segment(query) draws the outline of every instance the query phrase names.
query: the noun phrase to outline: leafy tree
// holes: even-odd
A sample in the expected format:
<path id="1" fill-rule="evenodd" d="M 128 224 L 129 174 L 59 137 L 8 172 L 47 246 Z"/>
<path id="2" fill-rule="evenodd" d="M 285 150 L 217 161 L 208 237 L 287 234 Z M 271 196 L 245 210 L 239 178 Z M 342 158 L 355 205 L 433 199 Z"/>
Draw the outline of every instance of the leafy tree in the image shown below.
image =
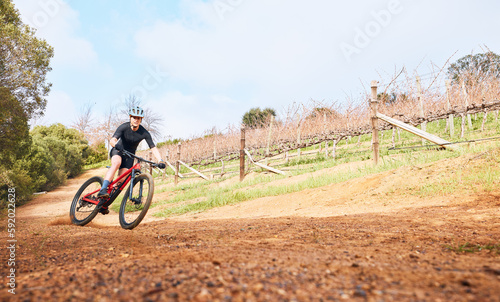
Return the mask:
<path id="1" fill-rule="evenodd" d="M 0 144 L 2 147 L 0 153 L 0 163 L 8 166 L 12 165 L 13 161 L 20 158 L 27 153 L 31 140 L 29 133 L 28 119 L 23 109 L 17 100 L 12 95 L 8 89 L 4 87 L 0 87 Z"/>
<path id="2" fill-rule="evenodd" d="M 246 127 L 255 129 L 256 128 L 260 128 L 268 124 L 271 116 L 276 116 L 276 113 L 274 109 L 270 108 L 261 109 L 258 107 L 251 109 L 243 115 L 242 120 L 243 125 Z"/>
<path id="3" fill-rule="evenodd" d="M 448 68 L 447 74 L 452 81 L 459 83 L 463 81 L 476 83 L 488 77 L 500 78 L 500 56 L 490 51 L 489 52 L 465 56 L 459 59 Z"/>
<path id="4" fill-rule="evenodd" d="M 45 98 L 48 94 L 50 90 L 51 84 L 46 82 L 46 75 L 52 68 L 49 66 L 50 60 L 53 56 L 53 48 L 44 40 L 39 39 L 35 37 L 35 30 L 22 23 L 18 10 L 14 6 L 11 0 L 0 0 L 0 87 L 6 87 L 21 105 L 28 119 L 43 114 L 47 102 Z"/>

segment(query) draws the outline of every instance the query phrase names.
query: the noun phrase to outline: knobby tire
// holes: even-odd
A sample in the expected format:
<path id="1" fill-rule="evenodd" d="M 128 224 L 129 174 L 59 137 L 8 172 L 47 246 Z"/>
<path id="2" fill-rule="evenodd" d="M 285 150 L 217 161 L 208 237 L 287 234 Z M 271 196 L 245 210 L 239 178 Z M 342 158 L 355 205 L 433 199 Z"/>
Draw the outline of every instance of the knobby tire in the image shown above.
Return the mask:
<path id="1" fill-rule="evenodd" d="M 80 188 L 75 195 L 72 202 L 70 210 L 70 214 L 71 222 L 76 225 L 83 226 L 89 223 L 97 214 L 98 210 L 96 205 L 82 200 L 81 201 L 82 197 L 100 188 L 103 182 L 103 178 L 98 176 L 94 176 L 86 181 Z M 97 200 L 96 192 L 94 198 Z"/>
<path id="2" fill-rule="evenodd" d="M 130 185 L 126 190 L 120 206 L 119 219 L 121 227 L 125 229 L 133 229 L 140 223 L 145 216 L 150 206 L 153 197 L 154 189 L 154 184 L 152 176 L 148 173 L 144 173 L 134 178 L 132 197 L 130 194 Z M 142 187 L 142 196 L 139 196 L 141 185 Z"/>

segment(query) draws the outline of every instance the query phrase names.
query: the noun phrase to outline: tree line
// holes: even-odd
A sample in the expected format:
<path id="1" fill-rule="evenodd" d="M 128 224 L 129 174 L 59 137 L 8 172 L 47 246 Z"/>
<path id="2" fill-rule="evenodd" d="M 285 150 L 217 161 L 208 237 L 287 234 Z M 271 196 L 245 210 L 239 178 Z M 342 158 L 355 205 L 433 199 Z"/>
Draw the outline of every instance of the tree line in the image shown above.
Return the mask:
<path id="1" fill-rule="evenodd" d="M 42 116 L 46 108 L 47 98 L 52 84 L 46 81 L 46 74 L 51 71 L 50 62 L 54 54 L 54 49 L 46 41 L 35 36 L 35 30 L 22 23 L 19 12 L 14 6 L 11 0 L 0 0 L 0 159 L 0 209 L 6 206 L 8 188 L 16 188 L 16 202 L 21 203 L 29 199 L 34 192 L 50 190 L 61 184 L 69 177 L 73 177 L 81 173 L 84 163 L 102 160 L 102 150 L 90 148 L 88 142 L 80 131 L 68 128 L 59 123 L 49 126 L 37 126 L 30 130 L 29 120 Z"/>

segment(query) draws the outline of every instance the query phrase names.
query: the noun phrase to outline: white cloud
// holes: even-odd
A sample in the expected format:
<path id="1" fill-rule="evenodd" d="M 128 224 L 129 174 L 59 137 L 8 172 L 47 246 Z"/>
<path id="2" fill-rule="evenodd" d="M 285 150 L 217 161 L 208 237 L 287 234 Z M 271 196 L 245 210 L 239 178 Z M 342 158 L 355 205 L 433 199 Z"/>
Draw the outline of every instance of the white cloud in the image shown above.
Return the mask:
<path id="1" fill-rule="evenodd" d="M 227 14 L 234 14 L 223 20 L 218 18 L 212 2 L 193 2 L 186 10 L 190 17 L 181 21 L 170 22 L 159 20 L 154 26 L 141 29 L 135 36 L 138 56 L 159 63 L 173 76 L 200 86 L 223 90 L 237 83 L 244 81 L 266 89 L 286 89 L 297 92 L 297 86 L 315 81 L 327 81 L 333 67 L 342 59 L 338 57 L 336 28 L 341 27 L 343 18 L 338 20 L 334 15 L 340 16 L 335 12 L 336 4 L 322 1 L 305 4 L 301 1 L 251 2 L 247 1 Z M 303 15 L 309 9 L 311 13 Z"/>
<path id="2" fill-rule="evenodd" d="M 64 0 L 14 0 L 15 5 L 19 10 L 24 23 L 36 29 L 37 29 L 36 37 L 46 39 L 49 44 L 54 47 L 54 58 L 52 61 L 52 67 L 58 67 L 75 68 L 81 70 L 86 70 L 98 64 L 98 56 L 91 43 L 87 40 L 78 36 L 77 31 L 80 27 L 78 16 L 78 12 L 74 11 Z"/>

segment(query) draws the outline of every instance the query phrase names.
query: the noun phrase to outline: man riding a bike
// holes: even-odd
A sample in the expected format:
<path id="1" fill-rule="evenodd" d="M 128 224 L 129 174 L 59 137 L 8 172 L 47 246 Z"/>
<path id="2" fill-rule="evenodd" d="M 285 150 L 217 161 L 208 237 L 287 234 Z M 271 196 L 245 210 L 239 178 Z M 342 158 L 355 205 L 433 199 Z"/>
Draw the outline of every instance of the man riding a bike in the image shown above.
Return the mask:
<path id="1" fill-rule="evenodd" d="M 140 107 L 137 106 L 130 109 L 129 112 L 130 122 L 124 123 L 118 127 L 110 141 L 110 145 L 113 147 L 110 152 L 111 165 L 106 174 L 101 188 L 98 194 L 98 198 L 102 198 L 98 206 L 100 208 L 99 212 L 105 215 L 109 213 L 107 199 L 109 197 L 108 188 L 109 185 L 112 181 L 117 170 L 118 172 L 119 177 L 134 165 L 134 158 L 125 155 L 123 151 L 125 150 L 131 153 L 135 154 L 138 146 L 142 140 L 146 140 L 147 143 L 152 152 L 159 163 L 158 167 L 163 170 L 165 167 L 159 151 L 155 145 L 149 132 L 144 127 L 140 125 L 144 116 L 144 110 Z"/>

